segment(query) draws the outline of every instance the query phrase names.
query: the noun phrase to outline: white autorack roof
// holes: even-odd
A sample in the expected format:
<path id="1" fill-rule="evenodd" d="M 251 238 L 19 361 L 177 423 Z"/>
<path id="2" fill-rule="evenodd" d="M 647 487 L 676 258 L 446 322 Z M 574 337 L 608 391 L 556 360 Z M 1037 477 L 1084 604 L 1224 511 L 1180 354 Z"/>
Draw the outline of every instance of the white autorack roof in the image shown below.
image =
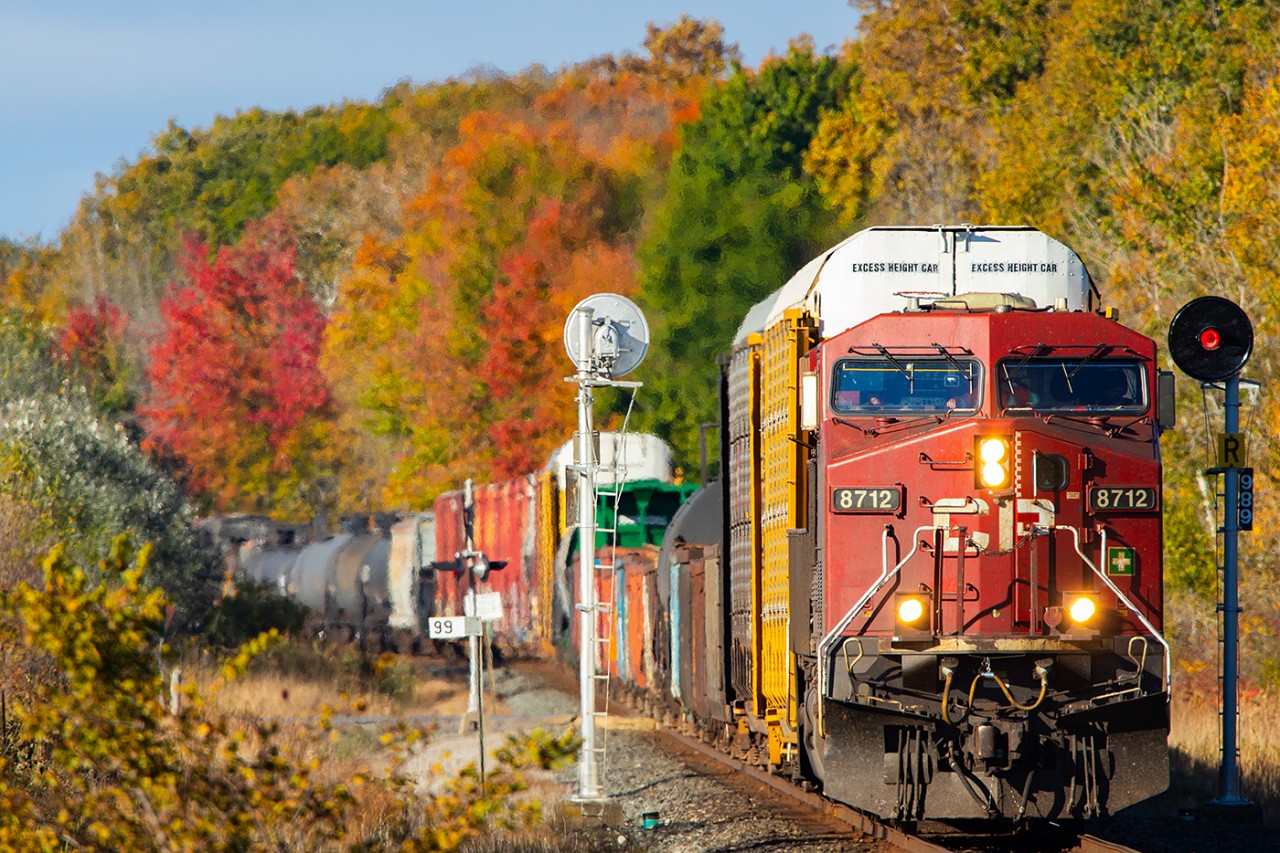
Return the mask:
<path id="1" fill-rule="evenodd" d="M 1014 226 L 936 226 L 932 227 L 877 227 L 860 231 L 810 261 L 783 286 L 749 311 L 735 336 L 735 348 L 743 344 L 748 336 L 774 325 L 789 308 L 804 308 L 819 319 L 821 337 L 827 338 L 879 314 L 904 310 L 908 299 L 896 294 L 921 293 L 949 296 L 975 292 L 1020 294 L 1044 308 L 1064 299 L 1068 310 L 1085 310 L 1094 307 L 1090 298 L 1095 292 L 1084 263 L 1068 246 L 1033 228 Z"/>

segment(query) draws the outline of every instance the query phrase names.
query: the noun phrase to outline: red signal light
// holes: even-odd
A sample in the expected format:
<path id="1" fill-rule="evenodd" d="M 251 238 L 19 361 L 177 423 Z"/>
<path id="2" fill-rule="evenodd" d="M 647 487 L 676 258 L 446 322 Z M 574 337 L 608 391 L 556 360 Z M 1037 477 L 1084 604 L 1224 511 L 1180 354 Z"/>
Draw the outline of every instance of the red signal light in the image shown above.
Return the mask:
<path id="1" fill-rule="evenodd" d="M 1189 302 L 1180 309 L 1170 325 L 1168 338 L 1169 352 L 1175 363 L 1190 376 L 1203 382 L 1218 382 L 1237 374 L 1250 357 L 1254 341 L 1253 326 L 1247 314 L 1236 304 L 1218 296 L 1203 296 Z"/>

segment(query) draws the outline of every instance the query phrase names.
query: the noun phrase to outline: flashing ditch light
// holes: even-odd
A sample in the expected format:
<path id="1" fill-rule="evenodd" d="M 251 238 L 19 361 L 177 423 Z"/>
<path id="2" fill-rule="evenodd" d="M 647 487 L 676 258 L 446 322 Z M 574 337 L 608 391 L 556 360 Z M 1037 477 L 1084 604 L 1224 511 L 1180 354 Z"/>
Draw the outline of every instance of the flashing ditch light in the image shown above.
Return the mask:
<path id="1" fill-rule="evenodd" d="M 1099 600 L 1096 592 L 1070 592 L 1064 593 L 1064 602 L 1071 621 L 1075 626 L 1089 627 L 1099 609 Z"/>
<path id="2" fill-rule="evenodd" d="M 896 593 L 895 598 L 896 635 L 900 637 L 922 637 L 931 636 L 929 615 L 930 595 L 926 592 L 912 592 L 908 593 Z"/>
<path id="3" fill-rule="evenodd" d="M 1186 303 L 1173 318 L 1168 333 L 1169 351 L 1176 365 L 1190 377 L 1206 382 L 1214 382 L 1224 380 L 1238 373 L 1249 358 L 1254 341 L 1253 327 L 1247 314 L 1233 302 L 1218 296 L 1204 296 Z"/>
<path id="4" fill-rule="evenodd" d="M 977 437 L 975 455 L 976 459 L 975 478 L 977 486 L 989 489 L 999 489 L 1011 485 L 1011 441 L 1006 437 L 987 437 Z"/>

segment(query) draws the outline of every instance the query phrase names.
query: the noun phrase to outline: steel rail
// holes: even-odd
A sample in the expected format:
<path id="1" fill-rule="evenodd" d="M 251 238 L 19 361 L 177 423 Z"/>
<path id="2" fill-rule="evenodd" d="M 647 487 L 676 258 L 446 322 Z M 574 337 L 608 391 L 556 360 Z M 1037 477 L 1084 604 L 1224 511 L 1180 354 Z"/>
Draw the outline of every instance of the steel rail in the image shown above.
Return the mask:
<path id="1" fill-rule="evenodd" d="M 847 825 L 867 838 L 883 841 L 908 853 L 954 853 L 955 848 L 909 833 L 858 810 L 803 789 L 786 778 L 772 774 L 754 765 L 728 755 L 708 744 L 658 724 L 652 729 L 661 736 L 772 789 L 804 806 Z M 1064 848 L 1068 853 L 1142 853 L 1135 849 L 1088 834 L 1081 834 L 1075 839 L 1074 847 Z"/>
<path id="2" fill-rule="evenodd" d="M 707 744 L 662 726 L 657 726 L 654 731 L 680 745 L 750 778 L 805 806 L 848 825 L 866 837 L 887 842 L 908 853 L 950 853 L 947 848 L 920 837 L 909 834 L 843 804 L 835 802 L 815 793 L 803 790 L 791 781 L 767 772 L 754 765 L 727 755 Z"/>

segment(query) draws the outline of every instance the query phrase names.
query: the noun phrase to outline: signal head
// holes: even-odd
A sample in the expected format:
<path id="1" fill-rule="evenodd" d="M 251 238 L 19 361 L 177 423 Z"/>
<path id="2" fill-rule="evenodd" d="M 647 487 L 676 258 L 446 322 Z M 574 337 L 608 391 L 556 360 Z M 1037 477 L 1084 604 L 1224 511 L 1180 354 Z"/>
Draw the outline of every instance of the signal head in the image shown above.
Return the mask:
<path id="1" fill-rule="evenodd" d="M 1252 324 L 1247 315 L 1238 305 L 1222 297 L 1206 296 L 1189 301 L 1176 314 L 1170 326 L 1168 337 L 1170 353 L 1174 361 L 1183 372 L 1196 379 L 1209 382 L 1224 380 L 1238 373 L 1250 356 L 1254 340 Z"/>

